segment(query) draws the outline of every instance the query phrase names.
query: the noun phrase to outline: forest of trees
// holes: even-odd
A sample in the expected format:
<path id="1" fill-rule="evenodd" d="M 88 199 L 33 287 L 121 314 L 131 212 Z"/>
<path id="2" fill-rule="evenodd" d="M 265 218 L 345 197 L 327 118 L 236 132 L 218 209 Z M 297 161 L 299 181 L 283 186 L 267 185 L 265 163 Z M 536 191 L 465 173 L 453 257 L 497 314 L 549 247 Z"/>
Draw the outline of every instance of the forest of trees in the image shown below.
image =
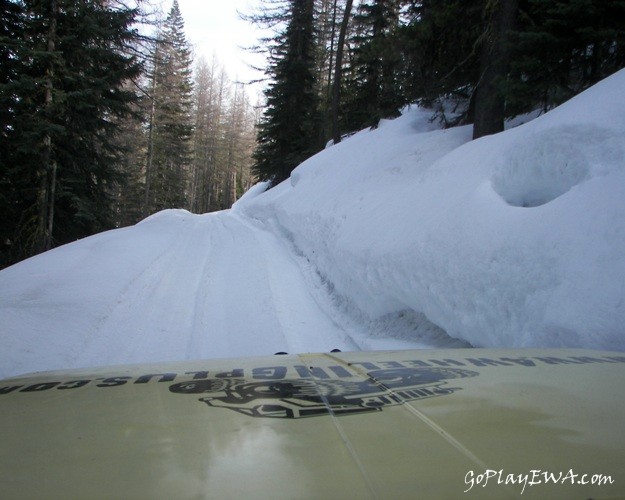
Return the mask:
<path id="1" fill-rule="evenodd" d="M 502 131 L 505 119 L 530 111 L 550 109 L 625 66 L 625 0 L 262 0 L 262 9 L 242 16 L 271 33 L 253 49 L 266 54 L 266 91 L 262 111 L 251 103 L 244 85 L 231 82 L 217 59 L 193 58 L 177 0 L 160 17 L 149 0 L 0 0 L 0 242 L 0 268 L 56 246 L 103 230 L 133 224 L 156 211 L 168 208 L 182 208 L 201 213 L 228 208 L 254 182 L 265 179 L 275 184 L 289 177 L 293 168 L 328 144 L 360 129 L 377 126 L 379 119 L 397 117 L 404 106 L 416 103 L 432 108 L 432 118 L 445 127 L 473 123 L 474 138 Z"/>
<path id="2" fill-rule="evenodd" d="M 343 136 L 366 127 L 376 127 L 380 119 L 396 117 L 406 105 L 416 103 L 433 108 L 433 118 L 446 127 L 473 123 L 474 138 L 502 131 L 505 120 L 525 112 L 550 109 L 625 66 L 625 0 L 263 0 L 265 8 L 248 19 L 262 26 L 278 28 L 275 36 L 267 39 L 262 46 L 269 56 L 267 74 L 271 82 L 266 91 L 266 107 L 259 125 L 254 171 L 258 178 L 278 182 L 288 178 L 291 170 L 304 158 L 324 147 L 328 140 L 339 142 Z M 297 132 L 289 121 L 294 114 L 299 120 Z"/>
<path id="3" fill-rule="evenodd" d="M 218 59 L 194 61 L 177 0 L 172 1 L 170 11 L 160 14 L 150 1 L 130 2 L 103 0 L 0 0 L 2 11 L 0 31 L 0 268 L 48 249 L 108 229 L 130 225 L 159 210 L 180 207 L 198 213 L 226 209 L 252 185 L 251 165 L 254 146 L 256 112 L 241 84 L 232 83 Z"/>

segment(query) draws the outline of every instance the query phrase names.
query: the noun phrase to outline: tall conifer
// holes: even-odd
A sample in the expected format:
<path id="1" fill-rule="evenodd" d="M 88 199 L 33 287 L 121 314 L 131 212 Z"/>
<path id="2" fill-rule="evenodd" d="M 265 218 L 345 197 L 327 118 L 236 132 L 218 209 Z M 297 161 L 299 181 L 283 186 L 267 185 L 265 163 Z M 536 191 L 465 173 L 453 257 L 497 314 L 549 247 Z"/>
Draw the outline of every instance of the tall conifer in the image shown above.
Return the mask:
<path id="1" fill-rule="evenodd" d="M 111 188 L 118 180 L 119 153 L 112 142 L 116 128 L 115 118 L 129 112 L 129 106 L 135 96 L 124 87 L 125 82 L 140 72 L 140 64 L 126 50 L 129 44 L 137 36 L 132 26 L 137 16 L 137 10 L 107 3 L 82 0 L 29 0 L 20 2 L 19 23 L 12 25 L 23 30 L 11 42 L 17 63 L 0 87 L 0 100 L 13 99 L 10 124 L 3 129 L 1 150 L 11 149 L 10 169 L 2 182 L 9 182 L 20 205 L 8 207 L 10 211 L 19 210 L 19 215 L 12 220 L 12 227 L 4 227 L 0 239 L 10 242 L 10 260 L 25 257 L 59 244 L 109 228 L 113 225 Z"/>
<path id="2" fill-rule="evenodd" d="M 184 23 L 177 0 L 173 4 L 156 43 L 154 49 L 150 80 L 151 107 L 149 121 L 148 157 L 146 163 L 146 183 L 145 214 L 167 208 L 181 208 L 187 205 L 187 190 L 189 189 L 191 152 L 190 142 L 193 131 L 192 108 L 193 103 L 192 68 L 191 50 L 184 34 Z"/>
<path id="3" fill-rule="evenodd" d="M 321 124 L 318 112 L 318 95 L 316 94 L 314 48 L 315 37 L 314 24 L 314 0 L 288 0 L 288 13 L 285 13 L 286 30 L 275 38 L 276 45 L 271 58 L 268 73 L 272 80 L 265 92 L 267 103 L 260 125 L 257 139 L 258 145 L 254 155 L 254 172 L 260 179 L 269 180 L 276 184 L 288 178 L 291 172 L 296 166 L 321 148 L 319 129 Z"/>
<path id="4" fill-rule="evenodd" d="M 348 87 L 347 100 L 345 107 L 345 122 L 348 130 L 355 130 L 368 126 L 377 126 L 380 119 L 398 116 L 400 107 L 404 104 L 404 98 L 400 91 L 398 81 L 398 69 L 401 56 L 395 45 L 396 34 L 399 24 L 400 1 L 396 0 L 373 0 L 360 3 L 354 22 L 358 26 L 353 41 L 354 47 L 354 58 L 351 70 L 351 78 L 346 82 Z"/>

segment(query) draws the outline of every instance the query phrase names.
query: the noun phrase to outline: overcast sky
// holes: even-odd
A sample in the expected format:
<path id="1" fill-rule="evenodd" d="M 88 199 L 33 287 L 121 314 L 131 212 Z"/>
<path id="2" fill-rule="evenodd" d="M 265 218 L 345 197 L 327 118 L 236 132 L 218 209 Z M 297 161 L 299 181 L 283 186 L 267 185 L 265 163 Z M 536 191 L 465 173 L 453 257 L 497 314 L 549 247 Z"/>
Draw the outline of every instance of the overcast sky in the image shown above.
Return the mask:
<path id="1" fill-rule="evenodd" d="M 260 34 L 252 24 L 243 20 L 238 16 L 237 11 L 244 13 L 254 12 L 262 0 L 178 0 L 181 12 L 185 22 L 185 32 L 188 40 L 194 48 L 196 62 L 202 54 L 210 62 L 214 53 L 224 66 L 231 80 L 249 81 L 253 79 L 262 78 L 263 75 L 250 69 L 247 64 L 264 65 L 262 58 L 242 48 L 256 44 Z M 164 0 L 163 8 L 165 15 L 170 11 L 173 0 Z"/>

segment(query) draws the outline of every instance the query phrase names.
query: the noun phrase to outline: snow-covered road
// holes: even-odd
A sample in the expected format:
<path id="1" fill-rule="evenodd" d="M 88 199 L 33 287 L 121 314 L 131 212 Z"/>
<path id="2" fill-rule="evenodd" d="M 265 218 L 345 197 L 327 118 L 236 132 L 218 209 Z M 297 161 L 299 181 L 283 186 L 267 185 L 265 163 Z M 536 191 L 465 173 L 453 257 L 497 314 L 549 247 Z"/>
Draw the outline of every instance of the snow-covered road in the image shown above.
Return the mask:
<path id="1" fill-rule="evenodd" d="M 160 212 L 131 227 L 105 232 L 45 253 L 0 271 L 0 377 L 51 369 L 272 354 L 281 351 L 292 353 L 436 347 L 559 347 L 625 350 L 623 331 L 625 320 L 625 171 L 624 69 L 549 113 L 503 133 L 472 141 L 470 126 L 439 130 L 430 110 L 412 106 L 397 120 L 383 121 L 376 130 L 364 130 L 310 158 L 295 170 L 290 179 L 268 191 L 262 182 L 253 187 L 229 211 L 195 216 L 181 209 Z"/>
<path id="2" fill-rule="evenodd" d="M 51 251 L 5 270 L 0 275 L 0 320 L 4 355 L 0 367 L 0 378 L 33 371 L 106 365 L 271 354 L 281 351 L 293 353 L 401 347 L 422 347 L 424 343 L 372 336 L 370 331 L 345 313 L 306 259 L 297 255 L 287 241 L 265 228 L 262 223 L 248 218 L 234 210 L 196 216 L 181 210 L 170 210 L 159 213 L 132 227 L 106 232 Z"/>
<path id="3" fill-rule="evenodd" d="M 91 343 L 78 357 L 80 364 L 93 365 L 101 354 L 112 348 L 118 354 L 114 362 L 131 362 L 145 359 L 146 351 L 150 358 L 157 359 L 161 353 L 167 353 L 177 359 L 240 356 L 281 351 L 294 352 L 359 348 L 340 327 L 332 321 L 311 295 L 303 274 L 280 240 L 267 231 L 255 226 L 230 211 L 197 216 L 181 212 L 170 213 L 164 217 L 176 217 L 180 226 L 160 252 L 144 262 L 140 273 L 123 283 L 114 305 L 103 318 Z"/>

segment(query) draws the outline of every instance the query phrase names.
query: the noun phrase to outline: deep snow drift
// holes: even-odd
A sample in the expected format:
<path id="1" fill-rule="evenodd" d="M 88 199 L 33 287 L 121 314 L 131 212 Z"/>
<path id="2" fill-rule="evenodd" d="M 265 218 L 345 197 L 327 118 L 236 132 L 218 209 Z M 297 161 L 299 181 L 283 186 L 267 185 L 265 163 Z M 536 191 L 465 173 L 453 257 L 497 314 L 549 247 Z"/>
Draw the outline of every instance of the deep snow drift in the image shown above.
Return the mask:
<path id="1" fill-rule="evenodd" d="M 387 342 L 379 345 L 360 338 L 363 334 L 335 313 L 314 273 L 306 273 L 284 243 L 258 224 L 250 223 L 232 211 L 198 216 L 182 210 L 160 212 L 133 227 L 103 233 L 57 249 L 14 266 L 0 273 L 0 319 L 3 349 L 0 355 L 0 378 L 25 372 L 65 368 L 266 354 L 278 352 L 327 352 L 335 348 L 350 350 L 406 346 L 419 347 L 418 343 Z"/>
<path id="2" fill-rule="evenodd" d="M 149 362 L 293 352 L 461 345 L 488 346 L 562 346 L 625 350 L 625 71 L 620 72 L 550 113 L 498 135 L 470 142 L 470 126 L 438 131 L 427 110 L 412 108 L 396 120 L 383 122 L 377 130 L 360 132 L 306 161 L 281 185 L 263 193 L 265 185 L 257 185 L 229 211 L 198 216 L 182 211 L 163 211 L 132 227 L 111 231 L 53 250 L 0 272 L 0 377 L 38 370 L 137 362 Z"/>
<path id="3" fill-rule="evenodd" d="M 364 131 L 325 151 L 301 165 L 287 182 L 243 204 L 244 214 L 270 223 L 296 246 L 331 284 L 333 291 L 370 318 L 405 310 L 417 311 L 454 337 L 463 338 L 475 346 L 550 346 L 625 349 L 625 71 L 620 72 L 547 114 L 504 133 L 469 142 L 471 127 L 429 131 L 426 111 L 414 109 L 374 131 Z"/>

